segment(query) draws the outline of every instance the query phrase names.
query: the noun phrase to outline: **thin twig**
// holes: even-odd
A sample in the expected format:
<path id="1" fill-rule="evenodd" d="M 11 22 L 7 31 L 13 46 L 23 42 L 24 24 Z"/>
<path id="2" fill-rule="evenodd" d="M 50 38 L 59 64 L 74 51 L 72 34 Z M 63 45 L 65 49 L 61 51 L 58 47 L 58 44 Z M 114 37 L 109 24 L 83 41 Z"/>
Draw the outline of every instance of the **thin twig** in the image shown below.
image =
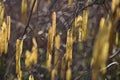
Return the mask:
<path id="1" fill-rule="evenodd" d="M 100 69 L 100 71 L 104 71 L 103 70 L 107 69 L 113 65 L 119 65 L 119 63 L 117 62 L 113 62 L 109 64 L 104 68 Z"/>
<path id="2" fill-rule="evenodd" d="M 110 59 L 113 58 L 120 53 L 120 49 L 114 53 L 109 57 Z"/>
<path id="3" fill-rule="evenodd" d="M 29 26 L 30 21 L 32 16 L 34 5 L 35 7 L 36 0 L 34 0 L 30 13 L 28 19 L 27 23 L 22 35 L 22 39 L 24 39 L 24 37 L 27 31 L 27 29 Z"/>
<path id="4" fill-rule="evenodd" d="M 74 22 L 75 19 L 73 19 L 71 20 L 71 18 L 77 17 L 80 13 L 81 12 L 87 8 L 89 7 L 92 7 L 93 5 L 100 5 L 105 3 L 105 0 L 102 3 L 97 3 L 97 0 L 95 0 L 89 3 L 88 5 L 85 6 L 80 9 L 78 7 L 73 14 L 71 14 L 71 17 L 67 18 L 65 21 L 71 22 L 69 24 L 65 25 L 65 27 L 67 29 L 70 28 L 71 25 Z M 65 24 L 66 22 L 62 23 Z M 72 21 L 69 21 L 69 19 Z M 57 24 L 59 24 L 57 23 Z"/>

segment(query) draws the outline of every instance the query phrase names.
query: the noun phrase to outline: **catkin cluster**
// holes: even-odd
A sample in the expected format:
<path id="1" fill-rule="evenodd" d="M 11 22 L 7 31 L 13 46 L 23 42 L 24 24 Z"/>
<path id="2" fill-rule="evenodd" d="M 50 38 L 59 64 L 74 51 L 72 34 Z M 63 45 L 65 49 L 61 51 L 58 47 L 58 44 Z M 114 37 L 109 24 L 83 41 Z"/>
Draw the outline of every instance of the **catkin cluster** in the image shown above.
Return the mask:
<path id="1" fill-rule="evenodd" d="M 0 28 L 0 55 L 1 57 L 2 53 L 7 53 L 8 49 L 8 45 L 10 37 L 10 27 L 11 25 L 10 16 L 7 16 L 6 21 L 2 18 L 4 18 L 4 6 L 2 2 L 0 2 L 0 12 L 1 10 L 0 15 L 0 25 L 2 25 Z"/>

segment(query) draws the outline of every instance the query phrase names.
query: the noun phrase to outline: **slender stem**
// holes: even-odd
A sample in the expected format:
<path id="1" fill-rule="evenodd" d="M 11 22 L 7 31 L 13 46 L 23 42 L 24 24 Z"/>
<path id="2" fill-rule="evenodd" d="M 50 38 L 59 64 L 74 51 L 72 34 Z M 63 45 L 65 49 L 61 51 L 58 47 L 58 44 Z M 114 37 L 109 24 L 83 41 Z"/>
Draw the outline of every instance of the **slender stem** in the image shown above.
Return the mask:
<path id="1" fill-rule="evenodd" d="M 27 31 L 27 29 L 29 26 L 30 21 L 32 16 L 34 5 L 35 7 L 36 0 L 34 0 L 30 13 L 28 18 L 27 23 L 24 30 L 22 36 L 22 40 Z"/>
<path id="2" fill-rule="evenodd" d="M 113 58 L 120 53 L 120 48 L 119 50 L 112 54 L 109 58 L 112 59 Z"/>
<path id="3" fill-rule="evenodd" d="M 105 0 L 104 0 L 100 3 L 97 2 L 97 0 L 94 0 L 87 5 L 81 8 L 82 9 L 77 8 L 73 14 L 72 13 L 71 17 L 70 17 L 65 20 L 69 22 L 69 18 L 70 19 L 70 23 L 66 25 L 65 26 L 66 29 L 70 28 L 70 27 L 74 21 L 74 19 L 71 20 L 71 18 L 77 17 L 79 14 L 81 12 L 86 9 L 86 8 L 91 7 L 94 5 L 101 5 L 105 3 Z M 65 24 L 67 22 L 62 23 Z M 74 16 L 74 14 L 75 14 L 75 15 Z"/>

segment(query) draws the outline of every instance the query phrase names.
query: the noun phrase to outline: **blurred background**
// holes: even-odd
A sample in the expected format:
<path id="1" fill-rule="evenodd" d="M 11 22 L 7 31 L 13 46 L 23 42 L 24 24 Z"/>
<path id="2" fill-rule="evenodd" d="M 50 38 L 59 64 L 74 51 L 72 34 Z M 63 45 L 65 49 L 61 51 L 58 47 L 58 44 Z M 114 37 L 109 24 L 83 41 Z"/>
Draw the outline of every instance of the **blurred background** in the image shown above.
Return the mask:
<path id="1" fill-rule="evenodd" d="M 21 60 L 22 80 L 28 80 L 29 73 L 30 74 L 34 75 L 34 80 L 51 80 L 49 73 L 45 66 L 46 62 L 47 43 L 48 39 L 48 31 L 52 24 L 52 12 L 56 11 L 57 18 L 56 20 L 57 24 L 56 29 L 57 27 L 56 33 L 61 35 L 59 36 L 61 37 L 60 50 L 59 49 L 60 54 L 59 59 L 61 63 L 62 58 L 66 51 L 66 48 L 67 30 L 72 28 L 72 20 L 74 20 L 78 15 L 82 16 L 83 10 L 85 9 L 87 0 L 72 0 L 72 1 L 71 5 L 68 4 L 68 0 L 37 0 L 37 7 L 34 13 L 32 13 L 32 14 L 29 26 L 27 29 L 26 36 L 23 46 L 23 52 L 21 58 Z M 97 35 L 99 31 L 99 27 L 101 18 L 103 17 L 106 19 L 108 14 L 111 14 L 111 4 L 112 0 L 92 0 L 87 4 L 90 6 L 87 6 L 88 12 L 88 17 L 87 36 L 86 41 L 82 41 L 73 43 L 73 48 L 72 55 L 73 53 L 72 60 L 72 79 L 70 80 L 92 80 L 92 75 L 91 70 L 92 72 L 91 66 L 91 62 L 94 44 Z M 11 34 L 8 47 L 9 46 L 7 55 L 3 55 L 0 59 L 0 80 L 16 80 L 17 76 L 15 70 L 16 65 L 15 62 L 15 49 L 16 41 L 23 33 L 28 20 L 29 15 L 31 10 L 30 7 L 30 0 L 26 0 L 27 2 L 27 14 L 26 19 L 22 20 L 21 8 L 21 4 L 22 0 L 3 0 L 3 2 L 5 9 L 5 14 L 4 19 L 8 14 L 11 18 Z M 25 53 L 26 49 L 31 51 L 33 43 L 32 42 L 32 38 L 35 37 L 38 45 L 38 61 L 36 65 L 32 65 L 30 69 L 25 67 L 25 62 L 24 64 L 25 58 Z M 119 80 L 120 78 L 120 65 L 119 65 L 113 64 L 113 65 L 107 68 L 107 71 L 104 77 L 104 80 Z M 117 62 L 120 64 L 120 46 L 117 47 L 115 45 L 112 52 L 114 53 L 118 51 L 117 58 L 109 58 L 107 62 L 107 66 L 108 65 L 117 59 Z M 117 32 L 120 34 L 120 19 L 115 27 Z M 55 80 L 61 80 L 58 75 Z M 112 54 L 108 55 L 111 56 Z"/>

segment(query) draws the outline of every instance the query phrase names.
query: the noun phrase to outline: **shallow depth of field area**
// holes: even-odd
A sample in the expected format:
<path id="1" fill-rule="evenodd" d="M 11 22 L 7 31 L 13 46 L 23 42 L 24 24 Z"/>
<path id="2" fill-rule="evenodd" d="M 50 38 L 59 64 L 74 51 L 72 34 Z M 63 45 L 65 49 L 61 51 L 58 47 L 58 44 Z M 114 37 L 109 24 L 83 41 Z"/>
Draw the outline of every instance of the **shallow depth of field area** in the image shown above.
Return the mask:
<path id="1" fill-rule="evenodd" d="M 0 80 L 120 80 L 120 0 L 0 0 Z"/>

